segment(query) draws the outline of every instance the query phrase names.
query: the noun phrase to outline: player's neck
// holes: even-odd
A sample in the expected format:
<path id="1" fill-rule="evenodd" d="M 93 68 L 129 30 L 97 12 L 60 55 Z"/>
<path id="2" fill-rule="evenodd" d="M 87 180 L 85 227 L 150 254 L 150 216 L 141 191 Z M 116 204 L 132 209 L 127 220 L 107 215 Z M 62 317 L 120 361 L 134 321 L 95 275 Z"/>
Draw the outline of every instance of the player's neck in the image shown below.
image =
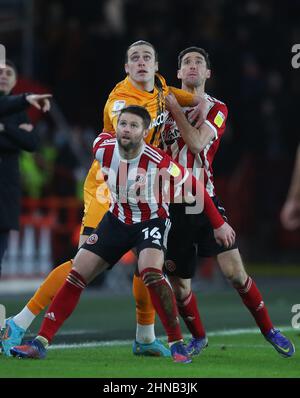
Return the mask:
<path id="1" fill-rule="evenodd" d="M 153 80 L 146 82 L 138 82 L 134 81 L 130 76 L 128 78 L 131 84 L 136 88 L 141 91 L 144 91 L 149 92 L 153 91 L 154 87 L 154 77 Z"/>
<path id="2" fill-rule="evenodd" d="M 181 88 L 186 91 L 192 94 L 199 96 L 203 96 L 205 92 L 205 85 L 201 85 L 196 87 L 188 86 L 183 83 Z"/>

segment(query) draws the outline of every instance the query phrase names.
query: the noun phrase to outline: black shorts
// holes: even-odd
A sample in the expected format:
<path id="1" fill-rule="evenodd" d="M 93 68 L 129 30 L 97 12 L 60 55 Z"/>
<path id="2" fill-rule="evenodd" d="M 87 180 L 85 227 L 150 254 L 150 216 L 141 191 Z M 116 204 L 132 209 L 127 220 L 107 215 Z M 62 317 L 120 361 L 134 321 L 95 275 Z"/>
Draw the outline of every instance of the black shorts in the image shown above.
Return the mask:
<path id="1" fill-rule="evenodd" d="M 214 237 L 213 230 L 208 218 L 204 213 L 197 215 L 184 213 L 187 205 L 178 204 L 174 204 L 170 206 L 170 217 L 172 224 L 168 238 L 168 242 L 165 266 L 165 272 L 169 275 L 174 275 L 185 279 L 189 279 L 193 277 L 196 269 L 198 257 L 212 257 L 229 250 L 237 248 L 236 244 L 229 248 L 218 245 Z M 213 200 L 221 216 L 227 221 L 224 209 L 216 196 Z"/>
<path id="2" fill-rule="evenodd" d="M 86 241 L 81 247 L 92 252 L 101 257 L 109 263 L 111 267 L 126 253 L 135 247 L 138 255 L 144 248 L 157 248 L 155 249 L 166 251 L 167 238 L 171 223 L 169 219 L 158 218 L 129 225 L 122 222 L 108 210 L 96 228 Z"/>

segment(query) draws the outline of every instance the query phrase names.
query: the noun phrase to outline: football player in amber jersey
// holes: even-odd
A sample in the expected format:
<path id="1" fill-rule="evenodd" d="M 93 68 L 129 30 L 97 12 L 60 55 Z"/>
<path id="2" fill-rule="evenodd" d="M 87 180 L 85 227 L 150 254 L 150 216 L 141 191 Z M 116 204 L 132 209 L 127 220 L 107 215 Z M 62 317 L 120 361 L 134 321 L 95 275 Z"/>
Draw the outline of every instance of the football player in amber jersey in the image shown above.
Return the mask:
<path id="1" fill-rule="evenodd" d="M 163 77 L 157 73 L 158 67 L 157 54 L 152 44 L 144 41 L 138 41 L 129 46 L 126 53 L 125 66 L 127 77 L 115 86 L 108 98 L 104 111 L 104 131 L 115 131 L 118 113 L 123 107 L 133 104 L 143 106 L 147 109 L 151 117 L 151 123 L 146 142 L 158 146 L 160 142 L 160 135 L 164 125 L 166 115 L 165 104 L 165 96 L 172 90 L 181 106 L 195 106 L 199 101 L 198 97 L 182 90 L 168 87 Z M 51 301 L 64 282 L 72 267 L 72 259 L 55 268 L 48 276 L 34 295 L 20 313 L 6 321 L 5 329 L 2 335 L 2 349 L 5 354 L 10 355 L 9 351 L 12 346 L 19 345 L 27 329 L 35 318 Z M 154 355 L 169 356 L 170 352 L 155 338 L 154 329 L 155 314 L 148 291 L 140 278 L 134 276 L 133 290 L 136 301 L 137 325 L 136 340 L 133 347 L 134 353 L 138 355 Z M 107 211 L 109 207 L 109 192 L 106 188 L 98 162 L 94 161 L 90 169 L 84 184 L 84 214 L 80 234 L 79 247 L 83 244 Z"/>
<path id="2" fill-rule="evenodd" d="M 196 257 L 206 257 L 215 256 L 222 273 L 236 290 L 245 305 L 250 312 L 265 338 L 282 356 L 289 357 L 293 355 L 295 350 L 291 341 L 274 328 L 261 294 L 253 279 L 246 272 L 238 247 L 235 245 L 229 248 L 217 245 L 212 238 L 211 229 L 204 214 L 185 214 L 185 205 L 171 205 L 170 210 L 170 217 L 172 224 L 168 240 L 166 270 L 174 290 L 179 311 L 193 337 L 187 348 L 189 355 L 198 355 L 207 345 L 207 339 L 197 306 L 197 302 L 191 288 L 191 279 L 194 275 L 196 264 Z M 204 178 L 206 189 L 213 200 L 221 215 L 227 220 L 224 209 L 217 198 L 214 188 L 212 163 L 224 131 L 228 111 L 226 105 L 205 93 L 205 84 L 211 73 L 209 57 L 206 51 L 197 47 L 189 47 L 180 53 L 178 59 L 178 77 L 182 82 L 182 88 L 192 93 L 196 93 L 207 101 L 207 113 L 202 124 L 197 128 L 191 125 L 188 120 L 189 109 L 181 107 L 174 96 L 170 95 L 166 99 L 168 108 L 173 116 L 168 120 L 164 135 L 165 149 L 173 159 L 178 161 L 183 166 L 193 170 L 194 176 L 199 168 L 203 167 L 206 173 Z M 197 252 L 194 245 L 197 244 Z"/>

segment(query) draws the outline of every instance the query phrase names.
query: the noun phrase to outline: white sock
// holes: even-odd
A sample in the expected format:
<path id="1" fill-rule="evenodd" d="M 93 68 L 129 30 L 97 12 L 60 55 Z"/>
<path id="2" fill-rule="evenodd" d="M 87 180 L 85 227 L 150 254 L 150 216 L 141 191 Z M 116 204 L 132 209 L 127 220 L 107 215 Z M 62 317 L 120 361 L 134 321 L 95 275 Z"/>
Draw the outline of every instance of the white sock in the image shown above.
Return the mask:
<path id="1" fill-rule="evenodd" d="M 24 329 L 26 331 L 36 317 L 28 308 L 26 305 L 18 314 L 13 317 L 13 321 L 17 324 L 16 325 Z"/>
<path id="2" fill-rule="evenodd" d="M 183 340 L 181 339 L 179 340 L 173 341 L 168 343 L 169 347 L 171 348 L 172 345 L 178 343 L 179 342 L 183 342 Z"/>
<path id="3" fill-rule="evenodd" d="M 136 340 L 138 343 L 145 344 L 150 344 L 150 343 L 154 342 L 155 339 L 154 324 L 146 325 L 142 325 L 137 323 L 136 330 Z"/>
<path id="4" fill-rule="evenodd" d="M 46 349 L 47 347 L 48 349 L 49 344 L 48 340 L 42 336 L 38 335 L 35 339 L 40 341 Z"/>

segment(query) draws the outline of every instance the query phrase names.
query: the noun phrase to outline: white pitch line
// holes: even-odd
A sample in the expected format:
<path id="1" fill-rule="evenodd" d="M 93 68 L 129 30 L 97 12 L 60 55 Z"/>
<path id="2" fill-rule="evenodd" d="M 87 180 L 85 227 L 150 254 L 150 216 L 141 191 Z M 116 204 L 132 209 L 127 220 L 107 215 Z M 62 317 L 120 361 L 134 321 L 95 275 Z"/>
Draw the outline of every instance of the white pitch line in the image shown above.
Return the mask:
<path id="1" fill-rule="evenodd" d="M 50 346 L 49 349 L 58 349 L 81 348 L 88 348 L 103 347 L 120 346 L 131 345 L 133 340 L 131 339 L 129 340 L 121 340 L 103 341 L 99 342 L 99 341 L 80 343 L 66 344 L 55 344 Z M 260 330 L 257 328 L 243 328 L 241 329 L 232 329 L 220 331 L 216 331 L 208 332 L 207 335 L 208 337 L 223 336 L 233 336 L 241 334 L 261 334 Z M 80 330 L 75 331 L 66 331 L 59 335 L 66 334 L 76 334 L 76 335 L 89 333 L 87 330 Z M 278 328 L 282 331 L 285 332 L 288 332 L 297 330 L 291 327 L 283 326 Z M 186 338 L 191 337 L 188 334 L 183 336 Z M 165 336 L 160 336 L 161 339 L 165 339 Z"/>

